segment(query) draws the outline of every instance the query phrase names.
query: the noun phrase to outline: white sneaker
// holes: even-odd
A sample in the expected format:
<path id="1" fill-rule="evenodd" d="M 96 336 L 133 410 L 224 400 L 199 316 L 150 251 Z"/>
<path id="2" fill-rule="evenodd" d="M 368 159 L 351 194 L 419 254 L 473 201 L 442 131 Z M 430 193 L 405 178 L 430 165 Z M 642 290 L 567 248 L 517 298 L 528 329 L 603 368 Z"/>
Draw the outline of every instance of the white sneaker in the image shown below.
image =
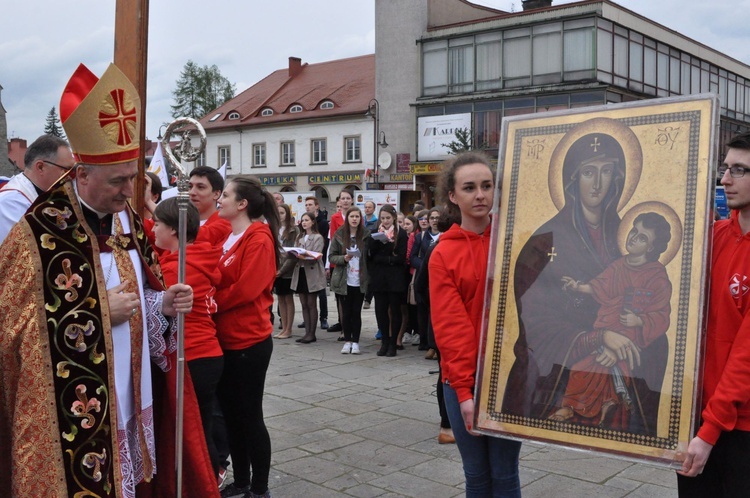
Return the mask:
<path id="1" fill-rule="evenodd" d="M 405 333 L 402 338 L 402 344 L 411 344 L 413 340 L 413 335 L 410 333 Z"/>
<path id="2" fill-rule="evenodd" d="M 360 353 L 360 351 L 358 343 L 353 343 L 351 346 L 351 354 L 359 355 Z"/>
<path id="3" fill-rule="evenodd" d="M 420 339 L 420 334 L 416 333 L 414 333 L 411 339 L 411 344 L 414 345 L 419 345 Z"/>
<path id="4" fill-rule="evenodd" d="M 352 349 L 353 349 L 352 343 L 348 342 L 346 342 L 343 347 L 341 351 L 341 354 L 348 354 L 352 353 Z"/>

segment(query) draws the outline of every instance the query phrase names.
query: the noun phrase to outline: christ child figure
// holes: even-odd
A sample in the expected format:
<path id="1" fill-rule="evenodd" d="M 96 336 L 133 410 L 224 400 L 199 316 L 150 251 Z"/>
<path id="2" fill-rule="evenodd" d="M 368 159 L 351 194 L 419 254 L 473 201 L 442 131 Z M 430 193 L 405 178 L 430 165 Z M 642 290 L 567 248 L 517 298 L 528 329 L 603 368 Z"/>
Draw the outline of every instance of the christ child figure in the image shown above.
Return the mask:
<path id="1" fill-rule="evenodd" d="M 566 276 L 562 278 L 564 290 L 588 294 L 600 305 L 594 327 L 598 340 L 595 349 L 573 363 L 560 406 L 548 417 L 552 420 L 567 421 L 619 430 L 627 430 L 630 417 L 638 414 L 638 394 L 633 385 L 633 377 L 642 369 L 663 368 L 663 365 L 640 365 L 640 353 L 668 331 L 670 319 L 671 284 L 664 265 L 657 260 L 667 248 L 671 237 L 670 224 L 659 213 L 647 212 L 636 217 L 626 240 L 627 254 L 611 263 L 602 273 L 586 284 Z"/>

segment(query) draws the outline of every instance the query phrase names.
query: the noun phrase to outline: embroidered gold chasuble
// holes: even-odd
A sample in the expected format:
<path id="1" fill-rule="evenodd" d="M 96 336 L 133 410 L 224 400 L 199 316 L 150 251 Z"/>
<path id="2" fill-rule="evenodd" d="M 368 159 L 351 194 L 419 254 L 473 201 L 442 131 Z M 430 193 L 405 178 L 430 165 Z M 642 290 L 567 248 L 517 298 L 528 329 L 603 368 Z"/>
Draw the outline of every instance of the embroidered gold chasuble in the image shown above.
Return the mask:
<path id="1" fill-rule="evenodd" d="M 120 459 L 124 422 L 119 420 L 115 386 L 113 334 L 107 302 L 106 278 L 99 259 L 102 244 L 87 226 L 70 179 L 64 179 L 38 199 L 0 247 L 0 453 L 0 496 L 90 497 L 123 495 L 123 477 Z M 148 244 L 139 218 L 128 208 L 126 214 L 132 234 L 127 249 L 138 249 L 141 266 L 152 289 L 163 290 L 155 255 Z M 150 456 L 144 454 L 143 426 L 134 430 L 135 457 L 144 461 L 145 479 L 150 479 L 153 468 Z M 133 348 L 149 348 L 138 331 L 130 334 Z"/>

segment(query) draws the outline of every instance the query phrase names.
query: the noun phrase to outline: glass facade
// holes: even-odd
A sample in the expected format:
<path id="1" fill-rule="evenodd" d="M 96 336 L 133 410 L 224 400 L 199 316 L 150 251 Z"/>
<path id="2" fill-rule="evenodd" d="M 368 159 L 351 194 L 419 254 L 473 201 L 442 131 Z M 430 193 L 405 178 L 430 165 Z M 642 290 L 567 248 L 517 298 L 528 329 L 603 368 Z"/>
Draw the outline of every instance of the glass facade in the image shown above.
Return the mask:
<path id="1" fill-rule="evenodd" d="M 750 80 L 637 32 L 599 17 L 590 16 L 577 19 L 541 23 L 437 40 L 425 41 L 422 45 L 422 101 L 428 101 L 439 97 L 466 96 L 468 101 L 438 105 L 425 102 L 417 109 L 419 117 L 470 112 L 473 116 L 473 137 L 476 147 L 485 147 L 490 154 L 497 154 L 501 117 L 649 98 L 713 92 L 719 95 L 723 127 L 726 120 L 732 120 L 731 129 L 745 129 L 743 122 L 750 122 Z M 560 88 L 530 95 L 499 98 L 498 92 L 508 93 L 516 89 L 564 84 L 565 83 L 607 86 L 606 90 L 566 91 Z M 720 145 L 723 149 L 725 138 L 722 132 Z"/>

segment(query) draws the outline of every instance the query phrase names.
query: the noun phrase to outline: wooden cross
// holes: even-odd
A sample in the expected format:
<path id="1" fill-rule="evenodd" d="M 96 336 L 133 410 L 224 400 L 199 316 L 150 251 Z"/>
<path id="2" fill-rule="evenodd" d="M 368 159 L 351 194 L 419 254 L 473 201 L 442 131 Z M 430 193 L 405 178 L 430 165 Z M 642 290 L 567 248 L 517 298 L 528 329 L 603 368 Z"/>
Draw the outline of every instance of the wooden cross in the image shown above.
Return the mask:
<path id="1" fill-rule="evenodd" d="M 141 101 L 140 146 L 140 154 L 138 164 L 138 173 L 132 201 L 133 206 L 138 213 L 142 215 L 144 210 L 144 186 L 146 142 L 145 138 L 146 108 L 147 97 L 146 86 L 147 53 L 148 49 L 149 0 L 116 0 L 114 52 L 114 63 L 130 80 L 137 89 Z"/>

